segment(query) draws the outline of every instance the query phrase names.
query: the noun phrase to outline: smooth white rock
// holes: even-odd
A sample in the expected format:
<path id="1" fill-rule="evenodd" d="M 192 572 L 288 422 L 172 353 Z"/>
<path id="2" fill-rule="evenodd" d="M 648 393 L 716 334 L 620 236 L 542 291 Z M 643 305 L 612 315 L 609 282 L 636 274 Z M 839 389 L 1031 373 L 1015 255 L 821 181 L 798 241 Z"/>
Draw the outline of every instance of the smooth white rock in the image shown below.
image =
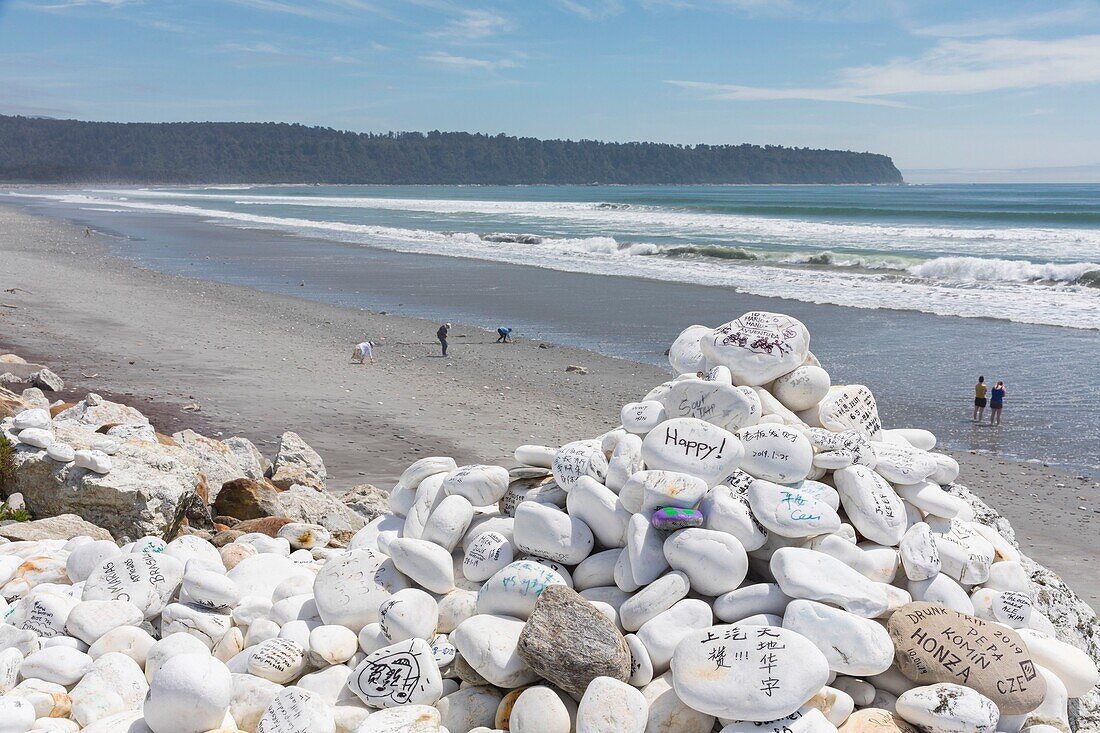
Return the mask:
<path id="1" fill-rule="evenodd" d="M 994 546 L 968 525 L 958 519 L 945 519 L 931 515 L 926 517 L 926 522 L 929 526 L 941 561 L 942 572 L 967 585 L 981 584 L 987 580 L 996 555 Z"/>
<path id="2" fill-rule="evenodd" d="M 602 676 L 594 679 L 590 682 L 583 695 L 578 706 L 576 720 L 576 733 L 645 733 L 648 717 L 648 704 L 642 693 L 633 687 L 611 677 Z"/>
<path id="3" fill-rule="evenodd" d="M 67 463 L 75 460 L 75 449 L 67 443 L 55 440 L 46 449 L 46 453 L 49 458 L 60 463 Z"/>
<path id="4" fill-rule="evenodd" d="M 701 338 L 700 348 L 708 363 L 728 366 L 735 384 L 753 386 L 764 385 L 792 371 L 804 362 L 808 353 L 810 336 L 804 324 L 788 315 L 754 311 L 716 328 Z"/>
<path id="5" fill-rule="evenodd" d="M 432 475 L 449 473 L 457 468 L 456 462 L 450 457 L 431 456 L 420 459 L 409 465 L 399 477 L 398 484 L 411 490 L 415 491 L 423 480 Z"/>
<path id="6" fill-rule="evenodd" d="M 737 538 L 749 553 L 760 548 L 767 542 L 768 531 L 751 510 L 747 496 L 740 488 L 724 483 L 710 489 L 700 504 L 699 509 L 704 516 L 704 528 L 725 532 Z M 748 481 L 745 485 L 745 491 L 754 478 L 744 474 Z"/>
<path id="7" fill-rule="evenodd" d="M 707 367 L 706 359 L 703 355 L 700 343 L 701 339 L 712 331 L 710 327 L 699 325 L 691 325 L 683 330 L 673 341 L 670 347 L 668 357 L 669 363 L 675 373 L 679 374 L 706 371 Z"/>
<path id="8" fill-rule="evenodd" d="M 72 716 L 81 726 L 87 726 L 111 715 L 140 709 L 149 687 L 143 671 L 132 658 L 120 653 L 108 653 L 96 660 L 89 671 L 70 693 Z"/>
<path id="9" fill-rule="evenodd" d="M 715 598 L 713 605 L 713 610 L 716 617 L 730 623 L 759 614 L 769 614 L 781 616 L 792 599 L 783 592 L 777 583 L 756 583 L 747 585 Z"/>
<path id="10" fill-rule="evenodd" d="M 957 461 L 950 456 L 940 453 L 930 453 L 931 456 L 937 465 L 937 469 L 928 479 L 940 485 L 947 485 L 954 481 L 958 476 L 960 472 L 960 467 Z"/>
<path id="11" fill-rule="evenodd" d="M 917 507 L 923 513 L 949 519 L 958 516 L 967 505 L 963 499 L 943 491 L 938 484 L 930 480 L 926 480 L 907 485 L 898 485 L 895 490 L 903 499 Z"/>
<path id="12" fill-rule="evenodd" d="M 570 711 L 556 692 L 548 686 L 537 685 L 525 689 L 516 699 L 508 719 L 508 730 L 517 733 L 570 733 L 572 726 Z"/>
<path id="13" fill-rule="evenodd" d="M 768 531 L 790 538 L 811 537 L 837 531 L 841 523 L 840 517 L 833 508 L 809 495 L 797 490 L 761 479 L 755 479 L 745 495 L 754 516 Z"/>
<path id="14" fill-rule="evenodd" d="M 356 728 L 352 733 L 444 733 L 440 725 L 440 714 L 434 707 L 423 705 L 407 705 L 397 708 L 393 708 L 380 711 L 371 715 Z"/>
<path id="15" fill-rule="evenodd" d="M 509 689 L 532 683 L 540 678 L 518 655 L 516 649 L 525 622 L 510 617 L 485 614 L 479 614 L 468 619 L 459 624 L 449 638 L 465 661 L 491 684 Z"/>
<path id="16" fill-rule="evenodd" d="M 909 447 L 882 442 L 874 443 L 876 458 L 875 471 L 893 484 L 904 485 L 915 484 L 925 480 L 937 470 L 938 465 L 928 452 Z"/>
<path id="17" fill-rule="evenodd" d="M 665 556 L 671 568 L 687 574 L 693 591 L 706 596 L 717 596 L 731 591 L 740 586 L 748 571 L 748 558 L 742 545 L 732 535 L 702 528 L 687 528 L 672 533 L 665 541 L 663 547 Z"/>
<path id="18" fill-rule="evenodd" d="M 508 489 L 509 477 L 507 469 L 499 466 L 475 465 L 466 465 L 447 473 L 442 482 L 441 489 L 445 496 L 461 496 L 467 499 L 472 506 L 480 507 L 494 504 L 502 498 Z"/>
<path id="19" fill-rule="evenodd" d="M 1065 686 L 1069 697 L 1074 698 L 1083 697 L 1100 682 L 1100 676 L 1096 664 L 1088 654 L 1074 646 L 1042 633 L 1029 629 L 1017 629 L 1035 663 L 1043 666 L 1059 678 Z"/>
<path id="20" fill-rule="evenodd" d="M 905 532 L 899 545 L 901 561 L 907 577 L 910 581 L 923 581 L 935 576 L 941 571 L 941 563 L 936 545 L 930 527 L 924 522 L 919 522 L 914 524 Z"/>
<path id="21" fill-rule="evenodd" d="M 367 624 L 377 621 L 379 607 L 392 593 L 407 587 L 407 582 L 385 555 L 365 548 L 346 552 L 329 559 L 318 572 L 314 585 L 314 592 L 317 609 L 324 623 L 342 625 L 356 632 Z"/>
<path id="22" fill-rule="evenodd" d="M 646 466 L 650 469 L 658 469 L 685 473 L 700 478 L 710 486 L 717 485 L 739 466 L 744 454 L 744 448 L 733 433 L 701 420 L 693 418 L 676 418 L 665 421 L 648 433 L 643 441 L 642 456 Z"/>
<path id="23" fill-rule="evenodd" d="M 434 660 L 429 644 L 424 639 L 409 639 L 380 649 L 368 655 L 356 668 L 348 680 L 348 687 L 368 706 L 379 708 L 390 708 L 407 705 L 432 705 L 441 698 L 443 693 L 442 678 Z"/>
<path id="24" fill-rule="evenodd" d="M 442 489 L 443 481 L 450 474 L 435 474 L 426 478 L 421 482 L 416 491 L 416 496 L 406 515 L 402 529 L 401 536 L 414 539 L 420 539 L 425 524 L 434 508 L 446 495 Z"/>
<path id="25" fill-rule="evenodd" d="M 565 581 L 558 572 L 542 564 L 529 560 L 520 560 L 512 563 L 499 571 L 486 581 L 477 595 L 477 613 L 512 617 L 525 620 L 529 617 L 542 591 L 550 585 L 566 585 Z"/>
<path id="26" fill-rule="evenodd" d="M 636 636 L 646 649 L 655 674 L 660 674 L 667 670 L 678 643 L 694 630 L 706 628 L 712 624 L 713 616 L 709 605 L 702 600 L 687 598 L 679 601 L 667 610 L 660 613 L 649 620 L 637 631 Z"/>
<path id="27" fill-rule="evenodd" d="M 715 717 L 693 709 L 684 703 L 678 696 L 673 686 L 673 675 L 667 672 L 655 678 L 640 691 L 649 705 L 649 721 L 646 729 L 648 733 L 711 733 L 715 723 Z"/>
<path id="28" fill-rule="evenodd" d="M 810 641 L 798 634 L 778 627 L 721 625 L 688 632 L 676 647 L 672 662 L 673 683 L 679 697 L 694 709 L 726 719 L 753 721 L 770 721 L 794 713 L 829 680 L 828 661 Z"/>
<path id="29" fill-rule="evenodd" d="M 631 513 L 620 501 L 618 496 L 610 489 L 588 476 L 582 476 L 574 485 L 567 498 L 567 510 L 570 515 L 579 519 L 587 525 L 598 542 L 606 548 L 622 547 L 625 543 L 625 532 Z"/>
<path id="30" fill-rule="evenodd" d="M 574 568 L 572 575 L 575 590 L 582 591 L 589 588 L 614 584 L 614 569 L 621 552 L 621 548 L 615 547 L 591 555 Z"/>
<path id="31" fill-rule="evenodd" d="M 475 687 L 466 687 L 445 696 L 435 704 L 440 713 L 442 725 L 451 731 L 469 731 L 478 727 L 493 728 L 495 721 L 496 712 L 503 697 L 490 686 L 477 686 Z"/>
<path id="32" fill-rule="evenodd" d="M 171 603 L 161 613 L 160 625 L 162 637 L 180 633 L 184 633 L 194 636 L 204 643 L 207 649 L 212 649 L 214 645 L 231 627 L 232 620 L 229 615 L 190 603 Z"/>
<path id="33" fill-rule="evenodd" d="M 829 374 L 819 366 L 802 365 L 775 380 L 771 388 L 772 394 L 786 407 L 795 412 L 808 409 L 819 403 L 828 393 L 831 383 Z"/>
<path id="34" fill-rule="evenodd" d="M 691 588 L 688 576 L 683 572 L 675 570 L 662 576 L 640 590 L 625 601 L 618 610 L 620 620 L 627 631 L 636 631 L 650 619 L 670 608 L 677 602 L 687 596 Z"/>
<path id="35" fill-rule="evenodd" d="M 582 476 L 589 476 L 602 483 L 606 477 L 608 466 L 607 459 L 599 442 L 588 440 L 570 442 L 557 450 L 552 463 L 552 472 L 555 480 L 560 487 L 567 492 L 571 490 L 575 482 Z"/>
<path id="36" fill-rule="evenodd" d="M 36 716 L 34 707 L 31 703 L 24 699 L 12 696 L 0 696 L 0 732 L 5 733 L 25 733 L 31 730 L 35 723 Z"/>
<path id="37" fill-rule="evenodd" d="M 608 460 L 608 466 L 604 483 L 608 489 L 617 493 L 635 472 L 642 470 L 644 466 L 641 455 L 642 440 L 639 436 L 632 434 L 625 434 L 617 443 Z M 584 476 L 594 482 L 599 483 L 590 477 Z"/>
<path id="38" fill-rule="evenodd" d="M 111 471 L 112 465 L 111 459 L 107 454 L 97 450 L 76 450 L 74 453 L 74 465 L 78 468 L 82 468 L 98 474 L 105 474 Z"/>
<path id="39" fill-rule="evenodd" d="M 797 547 L 783 547 L 774 552 L 770 561 L 770 570 L 784 593 L 793 598 L 802 598 L 838 605 L 848 611 L 866 618 L 872 618 L 884 613 L 891 604 L 884 585 L 870 580 L 838 559 L 824 553 Z"/>
<path id="40" fill-rule="evenodd" d="M 130 602 L 121 600 L 109 601 L 82 601 L 73 607 L 66 620 L 66 629 L 71 635 L 80 639 L 90 646 L 105 634 L 115 628 L 122 626 L 137 626 L 145 619 L 142 611 Z"/>
<path id="41" fill-rule="evenodd" d="M 914 600 L 936 603 L 968 615 L 973 615 L 975 610 L 968 593 L 952 578 L 945 573 L 941 572 L 927 579 L 916 581 L 911 581 L 906 585 Z"/>
<path id="42" fill-rule="evenodd" d="M 594 537 L 590 528 L 581 520 L 555 508 L 534 502 L 522 502 L 516 509 L 513 531 L 513 543 L 520 551 L 575 566 L 591 553 L 594 546 Z"/>
<path id="43" fill-rule="evenodd" d="M 431 595 L 417 588 L 408 588 L 397 591 L 381 604 L 379 611 L 379 623 L 386 638 L 392 643 L 418 638 L 427 640 L 434 636 L 438 620 L 438 604 Z"/>
<path id="44" fill-rule="evenodd" d="M 11 427 L 12 431 L 17 433 L 27 429 L 47 429 L 51 427 L 52 419 L 49 410 L 44 408 L 33 408 L 24 410 L 14 415 Z"/>
<path id="45" fill-rule="evenodd" d="M 955 684 L 941 683 L 908 690 L 899 696 L 896 705 L 896 711 L 899 716 L 929 733 L 994 733 L 1000 716 L 996 705 L 989 699 L 972 689 Z"/>
<path id="46" fill-rule="evenodd" d="M 546 446 L 538 445 L 521 445 L 515 449 L 514 454 L 515 460 L 523 465 L 548 469 L 552 467 L 553 456 L 557 449 Z"/>
<path id="47" fill-rule="evenodd" d="M 760 416 L 760 406 L 757 400 L 750 397 L 727 382 L 688 379 L 675 382 L 659 399 L 665 408 L 668 418 L 694 418 L 708 422 L 731 431 L 757 423 Z"/>
<path id="48" fill-rule="evenodd" d="M 784 628 L 795 632 L 807 638 L 824 654 L 832 671 L 839 674 L 862 676 L 879 674 L 890 668 L 894 660 L 894 645 L 886 629 L 879 623 L 818 602 L 799 599 L 793 601 L 786 607 L 782 623 Z"/>
<path id="49" fill-rule="evenodd" d="M 851 522 L 863 537 L 886 546 L 897 546 L 908 527 L 908 522 L 903 501 L 886 481 L 873 470 L 861 465 L 853 465 L 834 471 L 833 477 L 844 510 Z"/>
<path id="50" fill-rule="evenodd" d="M 226 665 L 206 654 L 180 654 L 169 659 L 153 674 L 143 710 L 145 724 L 155 733 L 203 733 L 219 727 L 228 711 L 232 692 L 232 677 Z"/>
<path id="51" fill-rule="evenodd" d="M 291 522 L 280 528 L 277 533 L 277 537 L 287 540 L 292 549 L 311 549 L 315 547 L 325 547 L 331 539 L 331 533 L 321 525 L 295 522 Z"/>
<path id="52" fill-rule="evenodd" d="M 626 534 L 626 546 L 625 553 L 631 572 L 631 577 L 638 586 L 647 585 L 662 575 L 669 567 L 664 551 L 664 534 L 651 525 L 646 516 L 639 514 L 634 514 L 629 521 Z"/>
<path id="53" fill-rule="evenodd" d="M 474 507 L 466 497 L 457 494 L 447 496 L 441 500 L 431 512 L 421 534 L 421 539 L 438 544 L 452 553 L 466 533 L 474 515 Z"/>
<path id="54" fill-rule="evenodd" d="M 25 657 L 20 666 L 19 675 L 25 679 L 36 679 L 67 686 L 75 684 L 86 674 L 93 664 L 91 657 L 79 650 L 65 646 L 55 646 L 33 652 Z"/>
<path id="55" fill-rule="evenodd" d="M 282 582 L 294 576 L 313 577 L 312 573 L 306 568 L 293 562 L 287 557 L 277 554 L 263 553 L 245 558 L 227 572 L 227 577 L 237 585 L 243 599 L 250 596 L 254 596 L 270 601 L 275 590 Z"/>
<path id="56" fill-rule="evenodd" d="M 625 430 L 638 435 L 645 435 L 660 423 L 668 419 L 668 415 L 663 403 L 656 400 L 628 403 L 621 408 L 620 415 L 620 420 Z"/>
<path id="57" fill-rule="evenodd" d="M 455 587 L 454 578 L 454 569 L 450 553 L 444 548 L 433 543 L 416 539 L 400 538 L 390 542 L 389 549 L 395 567 L 412 581 L 425 589 L 435 593 L 447 593 Z"/>
<path id="58" fill-rule="evenodd" d="M 36 428 L 27 428 L 20 431 L 18 437 L 20 443 L 33 447 L 41 449 L 47 449 L 54 442 L 55 437 L 52 431 L 48 429 Z"/>

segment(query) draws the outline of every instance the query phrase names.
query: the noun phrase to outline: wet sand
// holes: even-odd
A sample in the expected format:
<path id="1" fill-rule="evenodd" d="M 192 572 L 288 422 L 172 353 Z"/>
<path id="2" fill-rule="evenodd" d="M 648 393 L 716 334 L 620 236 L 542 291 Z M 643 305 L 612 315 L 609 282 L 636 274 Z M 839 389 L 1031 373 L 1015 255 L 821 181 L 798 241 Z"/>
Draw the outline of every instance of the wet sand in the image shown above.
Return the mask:
<path id="1" fill-rule="evenodd" d="M 0 298 L 18 308 L 0 308 L 0 349 L 43 361 L 63 377 L 74 394 L 92 390 L 117 395 L 146 411 L 161 410 L 173 430 L 187 424 L 188 415 L 207 433 L 250 437 L 268 454 L 281 431 L 296 430 L 325 457 L 334 490 L 365 482 L 388 487 L 408 462 L 427 455 L 450 454 L 461 462 L 508 461 L 515 446 L 524 443 L 558 444 L 613 428 L 620 404 L 637 399 L 668 374 L 656 365 L 604 356 L 591 351 L 521 338 L 511 345 L 494 344 L 495 333 L 455 322 L 450 358 L 439 358 L 435 322 L 152 271 L 112 255 L 106 237 L 84 238 L 82 228 L 0 206 L 0 289 L 21 288 Z M 1012 462 L 963 451 L 953 453 L 963 465 L 962 481 L 1011 520 L 1028 554 L 1057 571 L 1095 608 L 1100 598 L 1100 582 L 1091 566 L 1100 519 L 1097 481 L 1037 464 Z M 371 366 L 351 363 L 351 346 L 363 338 L 384 339 Z M 588 367 L 587 376 L 565 372 L 571 363 Z M 200 412 L 180 412 L 192 402 L 201 406 Z M 643 346 L 659 356 L 660 341 Z"/>

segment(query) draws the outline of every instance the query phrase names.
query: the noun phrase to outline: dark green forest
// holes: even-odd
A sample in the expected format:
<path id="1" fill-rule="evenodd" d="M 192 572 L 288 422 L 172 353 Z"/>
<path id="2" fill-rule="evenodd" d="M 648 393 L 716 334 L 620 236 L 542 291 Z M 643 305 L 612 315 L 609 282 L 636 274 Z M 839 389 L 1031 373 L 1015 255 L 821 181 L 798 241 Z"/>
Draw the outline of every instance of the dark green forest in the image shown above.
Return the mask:
<path id="1" fill-rule="evenodd" d="M 44 183 L 180 183 L 483 184 L 564 184 L 568 183 L 649 184 L 901 183 L 903 177 L 888 156 L 870 153 L 754 145 L 688 146 L 640 142 L 618 143 L 537 139 L 455 132 L 365 134 L 283 123 L 115 123 L 0 116 L 0 181 Z"/>

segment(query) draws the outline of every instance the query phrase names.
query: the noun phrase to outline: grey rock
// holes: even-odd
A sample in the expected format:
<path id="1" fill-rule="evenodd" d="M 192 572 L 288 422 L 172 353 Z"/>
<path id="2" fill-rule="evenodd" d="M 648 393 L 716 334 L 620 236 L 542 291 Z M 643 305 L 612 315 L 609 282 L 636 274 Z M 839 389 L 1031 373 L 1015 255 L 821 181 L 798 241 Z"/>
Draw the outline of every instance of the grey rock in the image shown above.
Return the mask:
<path id="1" fill-rule="evenodd" d="M 30 375 L 29 380 L 32 385 L 46 391 L 61 392 L 64 388 L 64 382 L 59 376 L 47 368 L 43 367 L 42 369 Z"/>
<path id="2" fill-rule="evenodd" d="M 21 396 L 22 401 L 31 409 L 39 408 L 48 410 L 50 405 L 49 399 L 45 397 L 42 389 L 35 387 L 31 387 L 22 391 Z"/>
<path id="3" fill-rule="evenodd" d="M 0 536 L 13 541 L 31 541 L 61 539 L 68 540 L 78 536 L 89 536 L 96 540 L 112 540 L 111 534 L 107 530 L 85 521 L 79 516 L 72 514 L 64 514 L 56 516 L 24 522 L 18 522 L 0 527 Z"/>
<path id="4" fill-rule="evenodd" d="M 341 496 L 341 501 L 348 507 L 364 518 L 368 522 L 381 515 L 389 512 L 389 493 L 384 490 L 369 484 L 353 486 L 346 493 Z"/>
<path id="5" fill-rule="evenodd" d="M 321 458 L 296 432 L 286 431 L 280 437 L 278 447 L 273 463 L 272 481 L 281 486 L 280 480 L 283 476 L 296 478 L 294 482 L 323 489 L 327 478 L 327 471 Z"/>
<path id="6" fill-rule="evenodd" d="M 288 490 L 278 493 L 275 498 L 275 516 L 288 518 L 293 521 L 320 525 L 329 531 L 338 544 L 346 544 L 354 533 L 366 525 L 366 520 L 360 515 L 343 504 L 338 498 L 326 491 L 299 485 L 292 485 Z"/>
<path id="7" fill-rule="evenodd" d="M 199 434 L 192 430 L 188 429 L 173 434 L 172 437 L 182 449 L 191 454 L 197 461 L 210 489 L 210 501 L 216 500 L 220 487 L 227 482 L 245 476 L 244 470 L 238 462 L 237 454 L 222 442 Z"/>
<path id="8" fill-rule="evenodd" d="M 263 478 L 267 469 L 272 464 L 262 454 L 252 441 L 242 437 L 233 436 L 223 441 L 225 446 L 235 455 L 237 464 L 243 472 L 243 476 L 255 480 L 259 480 Z"/>
<path id="9" fill-rule="evenodd" d="M 582 696 L 591 680 L 600 676 L 607 676 L 625 682 L 630 679 L 631 659 L 629 648 L 622 635 L 606 616 L 579 594 L 563 585 L 550 585 L 542 592 L 519 638 L 517 654 L 539 675 L 578 698 Z"/>
<path id="10" fill-rule="evenodd" d="M 55 421 L 74 421 L 90 427 L 94 430 L 106 425 L 149 425 L 149 419 L 136 409 L 123 404 L 109 401 L 94 393 L 89 393 L 84 400 L 79 401 L 73 406 L 58 413 L 55 417 Z"/>

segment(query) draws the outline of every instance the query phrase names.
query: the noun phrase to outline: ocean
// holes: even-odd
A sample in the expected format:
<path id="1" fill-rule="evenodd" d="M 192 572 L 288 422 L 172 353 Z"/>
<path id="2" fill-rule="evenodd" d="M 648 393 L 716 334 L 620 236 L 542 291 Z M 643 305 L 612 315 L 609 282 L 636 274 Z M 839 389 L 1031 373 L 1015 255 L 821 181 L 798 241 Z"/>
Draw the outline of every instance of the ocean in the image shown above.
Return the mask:
<path id="1" fill-rule="evenodd" d="M 1100 185 L 1029 185 L 811 186 L 563 186 L 495 187 L 266 186 L 23 188 L 0 192 L 0 199 L 117 233 L 116 253 L 166 271 L 226 281 L 347 305 L 460 322 L 514 325 L 521 336 L 553 340 L 652 363 L 678 330 L 694 322 L 715 325 L 751 308 L 783 309 L 808 322 L 815 341 L 810 347 L 848 381 L 862 380 L 876 391 L 890 422 L 934 429 L 949 447 L 996 452 L 1100 475 L 1098 402 L 1100 398 Z M 1002 429 L 975 429 L 965 418 L 977 373 L 1010 383 Z"/>

